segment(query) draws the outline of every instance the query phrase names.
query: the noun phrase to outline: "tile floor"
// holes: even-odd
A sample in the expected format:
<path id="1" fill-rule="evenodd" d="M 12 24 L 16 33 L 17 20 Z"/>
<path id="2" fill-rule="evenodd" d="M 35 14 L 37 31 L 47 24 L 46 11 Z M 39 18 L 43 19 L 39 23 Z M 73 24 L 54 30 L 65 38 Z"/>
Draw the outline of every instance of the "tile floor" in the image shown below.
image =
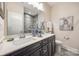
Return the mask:
<path id="1" fill-rule="evenodd" d="M 60 52 L 56 50 L 55 56 L 79 56 L 79 54 L 76 54 L 67 50 L 63 48 L 61 48 L 61 52 Z"/>

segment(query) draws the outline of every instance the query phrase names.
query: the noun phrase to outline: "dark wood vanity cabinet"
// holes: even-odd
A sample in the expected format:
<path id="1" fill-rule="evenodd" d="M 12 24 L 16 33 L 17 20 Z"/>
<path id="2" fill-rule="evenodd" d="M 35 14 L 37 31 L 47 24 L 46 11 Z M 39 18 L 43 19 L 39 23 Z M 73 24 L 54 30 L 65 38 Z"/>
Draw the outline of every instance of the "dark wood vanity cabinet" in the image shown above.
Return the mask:
<path id="1" fill-rule="evenodd" d="M 55 36 L 50 36 L 52 37 L 49 37 L 45 39 L 30 45 L 23 48 L 19 50 L 13 52 L 9 54 L 6 55 L 9 56 L 50 56 L 54 55 L 55 51 Z"/>
<path id="2" fill-rule="evenodd" d="M 56 46 L 55 40 L 55 36 L 51 36 L 53 37 L 50 37 L 48 41 L 49 42 L 48 44 L 49 46 L 48 45 L 49 49 L 49 56 L 53 56 L 55 54 Z"/>

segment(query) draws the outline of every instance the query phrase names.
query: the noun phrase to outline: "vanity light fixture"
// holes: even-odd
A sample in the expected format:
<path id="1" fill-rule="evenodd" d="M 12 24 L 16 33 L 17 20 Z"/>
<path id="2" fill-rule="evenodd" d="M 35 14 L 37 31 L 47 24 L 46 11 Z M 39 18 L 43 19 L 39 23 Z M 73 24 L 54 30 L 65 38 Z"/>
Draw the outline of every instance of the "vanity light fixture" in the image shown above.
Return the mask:
<path id="1" fill-rule="evenodd" d="M 33 7 L 37 8 L 39 10 L 44 11 L 43 4 L 44 3 L 36 2 L 28 2 L 28 4 L 33 5 Z"/>

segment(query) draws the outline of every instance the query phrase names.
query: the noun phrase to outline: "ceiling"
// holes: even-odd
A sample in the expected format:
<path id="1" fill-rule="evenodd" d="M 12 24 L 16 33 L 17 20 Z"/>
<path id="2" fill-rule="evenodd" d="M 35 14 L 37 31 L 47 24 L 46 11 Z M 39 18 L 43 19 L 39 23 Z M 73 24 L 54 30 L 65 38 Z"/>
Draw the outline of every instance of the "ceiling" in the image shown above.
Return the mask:
<path id="1" fill-rule="evenodd" d="M 60 3 L 57 2 L 47 2 L 49 6 L 51 6 L 52 8 L 52 6 Z"/>
<path id="2" fill-rule="evenodd" d="M 64 4 L 68 2 L 46 2 L 50 5 L 49 6 L 53 7 L 55 5 Z"/>
<path id="3" fill-rule="evenodd" d="M 55 5 L 65 4 L 68 5 L 66 4 L 71 4 L 76 3 L 74 4 L 79 4 L 79 2 L 46 2 L 50 5 L 49 6 L 53 7 Z"/>

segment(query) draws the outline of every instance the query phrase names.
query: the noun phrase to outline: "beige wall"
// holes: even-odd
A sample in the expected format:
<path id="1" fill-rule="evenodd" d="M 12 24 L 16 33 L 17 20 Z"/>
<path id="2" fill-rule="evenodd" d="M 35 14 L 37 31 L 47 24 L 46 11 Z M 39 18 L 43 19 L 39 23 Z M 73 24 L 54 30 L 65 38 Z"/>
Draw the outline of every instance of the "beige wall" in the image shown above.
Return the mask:
<path id="1" fill-rule="evenodd" d="M 54 33 L 56 34 L 56 38 L 57 40 L 61 40 L 63 43 L 63 45 L 71 46 L 70 47 L 79 49 L 79 3 L 58 3 L 60 4 L 53 5 L 52 9 L 51 18 L 52 21 L 54 26 Z M 74 23 L 73 21 L 74 25 L 73 23 L 74 27 L 74 30 L 72 31 L 60 31 L 59 28 L 59 19 L 63 17 L 68 17 L 69 16 L 74 16 L 74 21 L 73 19 Z M 67 37 L 71 38 L 68 40 L 64 39 L 64 36 Z"/>
<path id="2" fill-rule="evenodd" d="M 44 3 L 43 7 L 44 5 L 44 13 L 43 11 L 45 18 L 45 20 L 50 20 L 51 18 L 51 7 L 46 3 Z"/>

